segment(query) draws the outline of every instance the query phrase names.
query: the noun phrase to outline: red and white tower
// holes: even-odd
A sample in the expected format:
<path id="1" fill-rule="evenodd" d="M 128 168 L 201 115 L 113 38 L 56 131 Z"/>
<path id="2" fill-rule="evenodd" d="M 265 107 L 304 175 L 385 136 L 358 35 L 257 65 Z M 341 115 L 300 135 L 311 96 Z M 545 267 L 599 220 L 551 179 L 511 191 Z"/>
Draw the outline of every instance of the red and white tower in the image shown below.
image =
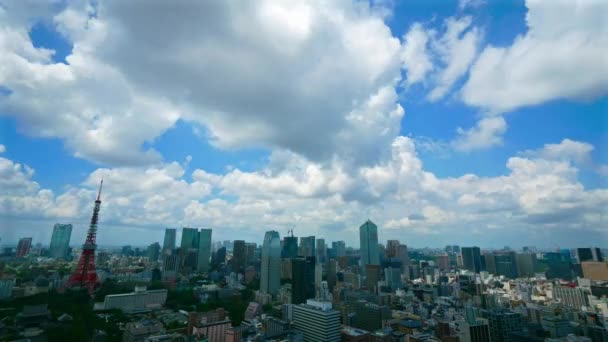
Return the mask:
<path id="1" fill-rule="evenodd" d="M 70 277 L 66 284 L 66 287 L 75 287 L 88 288 L 90 294 L 93 295 L 94 291 L 99 284 L 99 279 L 96 272 L 95 264 L 96 237 L 98 218 L 101 204 L 101 200 L 100 198 L 103 184 L 103 180 L 102 178 L 99 188 L 98 194 L 95 203 L 92 217 L 87 235 L 78 264 L 74 272 Z"/>

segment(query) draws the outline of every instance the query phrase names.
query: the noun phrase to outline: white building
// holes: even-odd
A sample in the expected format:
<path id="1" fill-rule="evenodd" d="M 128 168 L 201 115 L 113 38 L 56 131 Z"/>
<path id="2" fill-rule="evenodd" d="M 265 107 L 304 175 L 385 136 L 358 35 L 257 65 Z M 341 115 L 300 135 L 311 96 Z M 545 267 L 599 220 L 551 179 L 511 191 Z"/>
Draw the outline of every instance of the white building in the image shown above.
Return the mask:
<path id="1" fill-rule="evenodd" d="M 148 290 L 144 287 L 136 286 L 134 292 L 130 293 L 110 295 L 106 295 L 103 305 L 98 308 L 102 310 L 119 309 L 125 312 L 143 312 L 161 308 L 166 302 L 168 292 L 166 289 L 156 290 Z"/>
<path id="2" fill-rule="evenodd" d="M 295 329 L 302 332 L 304 337 L 303 342 L 321 341 L 336 342 L 340 341 L 341 336 L 340 311 L 333 310 L 331 302 L 325 302 L 312 300 L 308 300 L 306 304 L 293 305 L 293 323 Z"/>

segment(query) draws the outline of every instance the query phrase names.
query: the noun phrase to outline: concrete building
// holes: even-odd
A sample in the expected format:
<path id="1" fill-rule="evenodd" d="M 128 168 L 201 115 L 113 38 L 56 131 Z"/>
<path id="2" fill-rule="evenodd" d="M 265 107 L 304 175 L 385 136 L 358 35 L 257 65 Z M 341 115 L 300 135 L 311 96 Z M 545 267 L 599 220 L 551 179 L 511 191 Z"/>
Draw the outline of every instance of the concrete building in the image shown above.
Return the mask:
<path id="1" fill-rule="evenodd" d="M 517 268 L 519 277 L 531 277 L 535 275 L 536 266 L 537 262 L 536 253 L 518 253 L 516 257 Z"/>
<path id="2" fill-rule="evenodd" d="M 235 240 L 233 244 L 233 254 L 231 262 L 232 266 L 232 271 L 236 273 L 242 273 L 244 272 L 247 260 L 246 259 L 247 254 L 246 253 L 246 245 L 245 241 L 241 240 Z"/>
<path id="3" fill-rule="evenodd" d="M 608 281 L 608 262 L 582 262 L 581 265 L 584 278 L 585 278 L 597 281 Z"/>
<path id="4" fill-rule="evenodd" d="M 49 256 L 56 259 L 67 259 L 69 252 L 69 246 L 72 230 L 72 224 L 60 224 L 58 223 L 54 225 L 53 230 L 49 251 Z"/>
<path id="5" fill-rule="evenodd" d="M 166 289 L 156 290 L 148 290 L 142 286 L 136 286 L 134 292 L 122 294 L 106 295 L 104 302 L 100 305 L 96 303 L 96 309 L 107 310 L 114 309 L 118 309 L 128 313 L 146 312 L 149 311 L 162 308 L 166 301 L 168 292 Z"/>
<path id="6" fill-rule="evenodd" d="M 491 342 L 510 342 L 509 335 L 513 332 L 518 332 L 523 330 L 523 324 L 521 315 L 517 313 L 504 310 L 489 310 L 485 312 L 485 317 L 488 321 L 490 330 Z"/>
<path id="7" fill-rule="evenodd" d="M 316 262 L 322 264 L 326 263 L 327 259 L 327 248 L 325 243 L 325 239 L 319 238 L 321 239 L 316 239 Z"/>
<path id="8" fill-rule="evenodd" d="M 131 322 L 126 324 L 123 334 L 123 342 L 144 342 L 149 337 L 160 333 L 164 333 L 165 331 L 162 323 L 154 320 L 145 319 L 137 322 Z"/>
<path id="9" fill-rule="evenodd" d="M 293 324 L 295 329 L 303 332 L 303 342 L 316 342 L 320 341 L 335 342 L 340 341 L 341 333 L 340 315 L 339 311 L 333 310 L 331 302 L 321 302 L 312 300 L 308 300 L 306 304 L 293 305 Z"/>
<path id="10" fill-rule="evenodd" d="M 588 296 L 591 294 L 589 289 L 577 287 L 577 288 L 555 285 L 553 288 L 553 298 L 566 306 L 580 311 L 583 306 L 587 306 L 589 302 Z"/>
<path id="11" fill-rule="evenodd" d="M 260 290 L 266 293 L 276 295 L 280 287 L 281 265 L 281 250 L 279 233 L 275 231 L 269 231 L 265 233 L 264 241 L 262 248 L 261 269 Z"/>

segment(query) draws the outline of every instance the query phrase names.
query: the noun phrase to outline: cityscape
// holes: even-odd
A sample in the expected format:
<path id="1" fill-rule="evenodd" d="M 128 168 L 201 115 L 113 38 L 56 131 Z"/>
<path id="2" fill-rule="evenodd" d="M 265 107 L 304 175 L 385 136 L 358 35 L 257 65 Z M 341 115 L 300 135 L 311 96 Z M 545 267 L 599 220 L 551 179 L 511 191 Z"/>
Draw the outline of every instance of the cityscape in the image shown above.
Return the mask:
<path id="1" fill-rule="evenodd" d="M 608 342 L 608 0 L 0 0 L 0 342 Z"/>

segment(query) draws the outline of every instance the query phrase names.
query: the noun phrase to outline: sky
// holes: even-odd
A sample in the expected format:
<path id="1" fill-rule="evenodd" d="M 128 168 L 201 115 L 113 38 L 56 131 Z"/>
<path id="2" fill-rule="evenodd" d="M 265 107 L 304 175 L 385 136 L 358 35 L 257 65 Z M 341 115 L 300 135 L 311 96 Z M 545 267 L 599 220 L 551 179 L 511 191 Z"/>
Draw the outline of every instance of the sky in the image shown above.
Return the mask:
<path id="1" fill-rule="evenodd" d="M 608 20 L 608 2 L 598 0 L 456 1 L 236 1 L 0 0 L 0 244 L 14 244 L 22 237 L 33 237 L 35 243 L 48 244 L 54 223 L 73 223 L 72 246 L 84 241 L 98 184 L 104 178 L 98 244 L 143 246 L 162 239 L 165 227 L 212 227 L 214 240 L 244 239 L 260 243 L 266 230 L 276 230 L 284 236 L 291 227 L 298 236 L 312 235 L 358 247 L 358 227 L 368 218 L 379 226 L 379 240 L 396 239 L 412 247 L 439 247 L 452 244 L 494 247 L 531 245 L 544 248 L 608 245 Z"/>

